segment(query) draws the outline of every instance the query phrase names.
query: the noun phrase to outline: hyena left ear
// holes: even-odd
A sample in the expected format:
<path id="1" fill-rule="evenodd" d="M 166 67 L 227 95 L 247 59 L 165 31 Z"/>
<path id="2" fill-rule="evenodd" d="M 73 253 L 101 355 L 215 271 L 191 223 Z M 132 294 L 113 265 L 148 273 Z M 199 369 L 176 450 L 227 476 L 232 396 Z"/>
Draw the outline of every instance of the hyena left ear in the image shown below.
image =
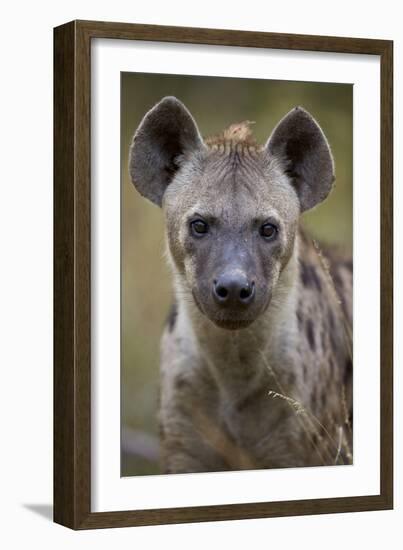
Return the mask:
<path id="1" fill-rule="evenodd" d="M 266 149 L 270 155 L 279 158 L 283 161 L 286 173 L 291 179 L 300 201 L 301 212 L 308 210 L 323 201 L 328 195 L 332 188 L 335 179 L 333 157 L 327 140 L 319 125 L 309 113 L 300 107 L 296 107 L 285 116 L 274 129 L 266 145 Z"/>
<path id="2" fill-rule="evenodd" d="M 178 158 L 186 153 L 203 147 L 203 142 L 196 124 L 190 113 L 182 103 L 174 97 L 165 97 L 145 115 L 134 135 L 130 150 L 129 161 L 129 169 L 132 182 L 140 193 L 142 195 L 161 207 L 164 192 L 172 180 L 178 168 Z"/>

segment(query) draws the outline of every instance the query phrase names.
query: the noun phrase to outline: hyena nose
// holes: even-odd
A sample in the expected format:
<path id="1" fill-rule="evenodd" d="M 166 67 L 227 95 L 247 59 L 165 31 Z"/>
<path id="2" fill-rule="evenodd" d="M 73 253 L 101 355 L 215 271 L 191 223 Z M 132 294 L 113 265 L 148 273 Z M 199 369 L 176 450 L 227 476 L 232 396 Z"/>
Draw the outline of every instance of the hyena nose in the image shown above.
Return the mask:
<path id="1" fill-rule="evenodd" d="M 244 273 L 236 271 L 222 274 L 213 283 L 213 295 L 216 302 L 221 305 L 230 306 L 248 305 L 253 301 L 255 294 L 255 285 L 254 281 L 249 281 Z"/>

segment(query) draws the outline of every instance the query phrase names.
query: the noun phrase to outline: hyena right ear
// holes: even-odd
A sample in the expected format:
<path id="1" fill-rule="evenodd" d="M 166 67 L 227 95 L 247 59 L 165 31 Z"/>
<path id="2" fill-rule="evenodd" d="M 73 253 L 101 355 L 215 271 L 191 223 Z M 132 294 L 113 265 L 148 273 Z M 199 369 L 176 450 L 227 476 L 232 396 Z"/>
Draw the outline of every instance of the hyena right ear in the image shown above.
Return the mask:
<path id="1" fill-rule="evenodd" d="M 167 187 L 172 180 L 178 168 L 178 157 L 188 152 L 205 147 L 196 124 L 190 113 L 180 101 L 174 97 L 165 97 L 145 115 L 134 135 L 130 150 L 129 161 L 129 169 L 132 182 L 140 193 L 142 195 L 157 205 L 161 206 L 164 193 Z"/>

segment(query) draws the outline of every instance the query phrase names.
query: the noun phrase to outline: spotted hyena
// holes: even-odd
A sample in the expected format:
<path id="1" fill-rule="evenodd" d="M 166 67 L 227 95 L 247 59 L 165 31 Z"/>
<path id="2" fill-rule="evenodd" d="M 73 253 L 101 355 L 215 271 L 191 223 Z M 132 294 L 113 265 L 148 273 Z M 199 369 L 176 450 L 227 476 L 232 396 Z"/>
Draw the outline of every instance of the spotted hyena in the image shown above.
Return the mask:
<path id="1" fill-rule="evenodd" d="M 334 164 L 328 142 L 319 125 L 307 111 L 297 106 L 279 122 L 264 146 L 256 144 L 248 122 L 234 124 L 217 136 L 203 140 L 194 119 L 184 105 L 174 97 L 165 97 L 145 115 L 134 136 L 130 151 L 130 172 L 132 181 L 141 194 L 161 207 L 165 217 L 168 258 L 172 269 L 176 300 L 162 338 L 160 418 L 163 472 L 170 473 L 342 464 L 352 461 L 352 260 L 336 250 L 320 250 L 299 226 L 300 215 L 326 199 L 334 183 Z"/>

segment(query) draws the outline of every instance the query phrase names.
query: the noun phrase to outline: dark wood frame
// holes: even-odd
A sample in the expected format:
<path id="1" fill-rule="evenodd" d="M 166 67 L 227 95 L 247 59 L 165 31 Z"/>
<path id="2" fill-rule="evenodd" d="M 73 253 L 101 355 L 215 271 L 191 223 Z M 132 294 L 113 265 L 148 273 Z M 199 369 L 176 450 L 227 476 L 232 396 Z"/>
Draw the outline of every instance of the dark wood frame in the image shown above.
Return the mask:
<path id="1" fill-rule="evenodd" d="M 392 210 L 393 199 L 393 42 L 383 40 L 299 35 L 84 21 L 73 21 L 54 29 L 54 359 L 54 521 L 74 529 L 80 529 L 253 518 L 389 509 L 393 508 L 393 274 Z M 90 505 L 91 466 L 90 461 L 91 426 L 90 407 L 90 333 L 91 329 L 90 242 L 91 199 L 90 194 L 90 70 L 91 42 L 92 38 L 105 38 L 316 51 L 378 55 L 381 60 L 381 347 L 381 490 L 379 495 L 277 502 L 219 505 L 161 509 L 92 513 Z"/>

